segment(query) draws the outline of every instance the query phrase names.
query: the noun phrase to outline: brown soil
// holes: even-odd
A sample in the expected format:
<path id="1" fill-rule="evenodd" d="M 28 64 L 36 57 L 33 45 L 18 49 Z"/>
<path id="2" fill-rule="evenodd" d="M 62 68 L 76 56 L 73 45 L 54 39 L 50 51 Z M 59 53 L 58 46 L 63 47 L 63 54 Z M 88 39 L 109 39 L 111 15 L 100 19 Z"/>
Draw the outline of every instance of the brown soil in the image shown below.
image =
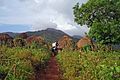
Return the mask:
<path id="1" fill-rule="evenodd" d="M 45 69 L 41 70 L 38 71 L 36 75 L 36 80 L 60 80 L 59 73 L 59 68 L 56 60 L 55 57 L 51 57 L 51 58 L 48 63 L 48 64 Z"/>

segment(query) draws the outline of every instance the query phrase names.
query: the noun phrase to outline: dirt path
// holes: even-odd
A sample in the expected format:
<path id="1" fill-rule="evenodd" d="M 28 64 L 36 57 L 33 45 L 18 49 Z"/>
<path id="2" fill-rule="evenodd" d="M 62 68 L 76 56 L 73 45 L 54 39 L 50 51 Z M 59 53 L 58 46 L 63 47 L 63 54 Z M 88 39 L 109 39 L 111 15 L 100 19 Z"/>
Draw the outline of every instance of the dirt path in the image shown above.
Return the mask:
<path id="1" fill-rule="evenodd" d="M 59 75 L 59 70 L 58 65 L 56 61 L 55 57 L 51 57 L 51 58 L 48 63 L 48 66 L 46 67 L 47 68 L 42 71 L 38 71 L 37 75 L 36 76 L 36 80 L 60 80 Z"/>

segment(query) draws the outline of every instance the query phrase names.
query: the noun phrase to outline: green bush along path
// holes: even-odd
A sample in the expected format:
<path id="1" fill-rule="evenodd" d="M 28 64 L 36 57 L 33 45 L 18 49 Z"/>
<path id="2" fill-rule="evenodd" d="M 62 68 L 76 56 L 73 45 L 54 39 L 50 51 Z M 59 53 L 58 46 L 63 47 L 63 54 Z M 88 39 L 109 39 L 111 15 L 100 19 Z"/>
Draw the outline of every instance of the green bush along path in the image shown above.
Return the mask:
<path id="1" fill-rule="evenodd" d="M 50 56 L 50 52 L 49 50 L 44 48 L 36 49 L 19 48 L 19 47 L 12 48 L 4 47 L 0 47 L 0 80 L 120 80 L 120 51 L 112 51 L 108 52 L 106 51 L 102 51 L 92 52 L 94 51 L 81 52 L 68 50 L 64 50 L 58 53 L 57 56 L 53 57 Z"/>
<path id="2" fill-rule="evenodd" d="M 47 61 L 49 60 L 50 56 L 49 51 L 43 48 L 39 49 L 30 49 L 15 47 L 16 48 L 0 47 L 0 80 L 35 80 L 35 71 L 45 66 Z"/>
<path id="3" fill-rule="evenodd" d="M 92 51 L 85 53 L 86 52 L 82 53 L 84 52 L 81 53 L 77 51 L 63 50 L 65 51 L 59 52 L 61 53 L 57 55 L 57 59 L 59 63 L 60 68 L 62 77 L 61 76 L 62 80 L 120 80 L 120 53 L 118 50 L 117 52 L 113 51 L 109 52 L 102 51 L 94 52 Z"/>

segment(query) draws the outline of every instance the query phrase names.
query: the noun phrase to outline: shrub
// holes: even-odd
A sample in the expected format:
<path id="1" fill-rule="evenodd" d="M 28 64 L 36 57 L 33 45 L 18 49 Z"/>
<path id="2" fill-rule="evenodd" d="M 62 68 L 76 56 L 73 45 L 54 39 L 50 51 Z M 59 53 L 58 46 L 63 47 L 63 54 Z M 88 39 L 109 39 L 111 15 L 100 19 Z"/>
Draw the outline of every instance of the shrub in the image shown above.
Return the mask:
<path id="1" fill-rule="evenodd" d="M 63 51 L 59 54 L 57 55 L 57 59 L 59 63 L 60 68 L 62 77 L 63 80 L 119 80 L 120 76 L 120 61 L 119 63 L 120 56 L 120 52 L 110 51 L 112 52 L 100 51 L 96 52 L 90 51 L 86 53 L 88 54 L 82 53 L 80 53 L 76 51 L 64 50 L 66 51 Z"/>
<path id="2" fill-rule="evenodd" d="M 15 48 L 1 47 L 0 48 L 0 73 L 5 74 L 5 80 L 34 80 L 35 76 L 34 70 L 35 72 L 35 66 L 38 64 L 42 64 L 40 63 L 44 64 L 46 63 L 47 60 L 48 62 L 49 57 L 49 53 L 44 49 L 31 49 L 19 48 L 13 47 Z"/>

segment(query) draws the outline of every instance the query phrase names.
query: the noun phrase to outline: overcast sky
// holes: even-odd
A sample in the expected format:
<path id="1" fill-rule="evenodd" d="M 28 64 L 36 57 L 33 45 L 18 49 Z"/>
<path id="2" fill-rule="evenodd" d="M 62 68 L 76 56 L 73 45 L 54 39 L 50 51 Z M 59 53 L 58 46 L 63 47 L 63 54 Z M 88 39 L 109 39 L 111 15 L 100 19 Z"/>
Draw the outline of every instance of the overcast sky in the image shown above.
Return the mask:
<path id="1" fill-rule="evenodd" d="M 85 27 L 81 27 L 74 22 L 73 9 L 72 9 L 74 5 L 78 2 L 81 4 L 87 2 L 87 0 L 0 0 L 0 24 L 17 25 L 21 25 L 22 31 L 29 31 L 40 30 L 48 28 L 54 28 L 62 30 L 67 33 L 71 35 L 83 35 L 84 33 L 84 32 L 88 31 L 88 28 L 84 26 Z M 5 26 L 4 29 L 4 31 L 2 26 L 0 26 L 0 31 L 3 32 L 6 30 L 6 31 L 16 31 L 20 32 L 19 31 L 17 27 L 21 27 L 20 26 L 16 26 L 16 29 L 12 30 L 11 26 Z M 24 26 L 24 25 L 28 25 L 29 26 Z M 29 28 L 26 28 L 27 27 Z"/>

